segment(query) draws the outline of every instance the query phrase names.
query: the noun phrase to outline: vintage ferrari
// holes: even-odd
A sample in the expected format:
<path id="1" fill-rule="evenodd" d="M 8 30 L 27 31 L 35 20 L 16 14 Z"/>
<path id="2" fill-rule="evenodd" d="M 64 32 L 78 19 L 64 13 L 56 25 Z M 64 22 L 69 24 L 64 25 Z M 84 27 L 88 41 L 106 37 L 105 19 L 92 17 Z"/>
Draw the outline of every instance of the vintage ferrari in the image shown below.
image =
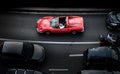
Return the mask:
<path id="1" fill-rule="evenodd" d="M 79 16 L 47 16 L 43 17 L 37 21 L 37 31 L 40 33 L 44 33 L 50 35 L 48 34 L 55 33 L 59 33 L 57 34 L 62 33 L 68 33 L 77 34 L 79 32 L 83 32 L 84 30 L 84 22 L 83 17 Z"/>

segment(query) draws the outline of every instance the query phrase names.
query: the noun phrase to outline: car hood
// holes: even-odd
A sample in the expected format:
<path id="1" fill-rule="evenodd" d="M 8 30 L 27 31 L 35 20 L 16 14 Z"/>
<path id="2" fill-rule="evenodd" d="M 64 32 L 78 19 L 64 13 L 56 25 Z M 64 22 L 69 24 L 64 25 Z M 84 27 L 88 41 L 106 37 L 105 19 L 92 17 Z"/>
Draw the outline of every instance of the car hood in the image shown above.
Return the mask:
<path id="1" fill-rule="evenodd" d="M 48 16 L 41 18 L 39 22 L 38 20 L 38 24 L 42 26 L 40 27 L 50 27 L 50 20 L 54 17 Z"/>

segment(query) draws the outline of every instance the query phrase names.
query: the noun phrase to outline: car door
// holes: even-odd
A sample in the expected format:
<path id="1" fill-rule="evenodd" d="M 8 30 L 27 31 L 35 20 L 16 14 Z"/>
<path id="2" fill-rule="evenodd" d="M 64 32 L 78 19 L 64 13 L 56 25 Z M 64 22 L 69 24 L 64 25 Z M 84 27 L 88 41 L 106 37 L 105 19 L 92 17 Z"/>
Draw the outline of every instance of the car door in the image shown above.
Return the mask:
<path id="1" fill-rule="evenodd" d="M 67 28 L 61 28 L 60 31 L 62 33 L 68 33 L 69 31 L 69 29 Z"/>
<path id="2" fill-rule="evenodd" d="M 66 33 L 67 32 L 67 28 L 65 26 L 61 26 L 59 23 L 59 26 L 55 28 L 52 28 L 52 32 L 55 33 Z"/>
<path id="3" fill-rule="evenodd" d="M 61 33 L 61 32 L 60 28 L 52 28 L 51 32 L 52 30 L 52 33 Z"/>

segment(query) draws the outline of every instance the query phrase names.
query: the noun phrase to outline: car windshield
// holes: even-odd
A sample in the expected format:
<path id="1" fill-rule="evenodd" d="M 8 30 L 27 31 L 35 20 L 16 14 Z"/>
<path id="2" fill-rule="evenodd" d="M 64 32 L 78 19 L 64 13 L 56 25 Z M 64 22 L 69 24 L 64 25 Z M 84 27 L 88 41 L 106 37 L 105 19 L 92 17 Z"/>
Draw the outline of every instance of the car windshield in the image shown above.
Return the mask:
<path id="1" fill-rule="evenodd" d="M 120 20 L 120 13 L 116 13 L 118 14 L 116 15 L 119 22 Z"/>
<path id="2" fill-rule="evenodd" d="M 50 22 L 50 26 L 54 28 L 58 28 L 62 29 L 66 27 L 66 17 L 54 17 L 56 18 L 52 18 Z"/>
<path id="3" fill-rule="evenodd" d="M 54 17 L 56 18 L 52 18 L 50 22 L 50 26 L 54 28 L 58 28 L 59 26 L 59 17 Z"/>

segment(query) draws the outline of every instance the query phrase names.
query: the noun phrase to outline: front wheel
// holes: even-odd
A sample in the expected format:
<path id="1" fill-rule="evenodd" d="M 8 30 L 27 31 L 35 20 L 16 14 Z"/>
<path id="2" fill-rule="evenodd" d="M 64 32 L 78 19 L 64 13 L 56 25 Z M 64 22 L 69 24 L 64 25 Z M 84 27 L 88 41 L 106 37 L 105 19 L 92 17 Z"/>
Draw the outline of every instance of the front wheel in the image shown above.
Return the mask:
<path id="1" fill-rule="evenodd" d="M 77 31 L 73 31 L 71 32 L 73 35 L 77 34 Z"/>
<path id="2" fill-rule="evenodd" d="M 50 35 L 51 33 L 52 32 L 46 31 L 45 34 Z"/>

